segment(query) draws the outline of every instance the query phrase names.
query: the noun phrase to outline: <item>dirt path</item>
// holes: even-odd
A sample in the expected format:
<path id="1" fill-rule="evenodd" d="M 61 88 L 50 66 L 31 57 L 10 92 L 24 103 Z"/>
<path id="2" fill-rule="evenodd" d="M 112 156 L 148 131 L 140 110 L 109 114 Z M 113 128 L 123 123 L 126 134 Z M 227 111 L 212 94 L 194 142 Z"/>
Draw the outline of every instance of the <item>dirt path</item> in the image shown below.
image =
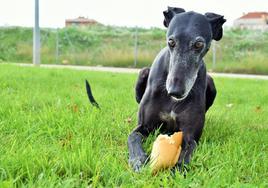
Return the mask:
<path id="1" fill-rule="evenodd" d="M 39 66 L 43 68 L 53 68 L 66 69 L 83 70 L 98 71 L 107 72 L 126 73 L 137 73 L 141 70 L 140 69 L 132 68 L 122 68 L 110 67 L 92 66 L 86 66 L 68 65 L 53 65 L 43 64 Z M 268 76 L 264 75 L 257 75 L 241 74 L 223 73 L 208 73 L 213 77 L 226 77 L 233 78 L 252 79 L 257 79 L 268 80 Z M 20 63 L 15 65 L 22 66 L 35 66 L 32 64 L 23 64 Z"/>

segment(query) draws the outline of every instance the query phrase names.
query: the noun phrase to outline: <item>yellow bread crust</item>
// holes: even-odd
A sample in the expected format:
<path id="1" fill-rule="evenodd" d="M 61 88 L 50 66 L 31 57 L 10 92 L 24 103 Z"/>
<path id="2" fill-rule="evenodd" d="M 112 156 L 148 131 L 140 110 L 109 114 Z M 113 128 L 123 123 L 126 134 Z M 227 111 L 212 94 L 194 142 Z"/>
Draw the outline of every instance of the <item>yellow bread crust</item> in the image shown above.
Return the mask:
<path id="1" fill-rule="evenodd" d="M 173 167 L 177 162 L 178 161 L 181 150 L 182 138 L 182 132 L 177 132 L 170 136 L 166 135 L 159 135 L 155 141 L 153 145 L 153 147 L 150 159 L 150 166 L 152 169 L 154 173 L 162 169 Z"/>

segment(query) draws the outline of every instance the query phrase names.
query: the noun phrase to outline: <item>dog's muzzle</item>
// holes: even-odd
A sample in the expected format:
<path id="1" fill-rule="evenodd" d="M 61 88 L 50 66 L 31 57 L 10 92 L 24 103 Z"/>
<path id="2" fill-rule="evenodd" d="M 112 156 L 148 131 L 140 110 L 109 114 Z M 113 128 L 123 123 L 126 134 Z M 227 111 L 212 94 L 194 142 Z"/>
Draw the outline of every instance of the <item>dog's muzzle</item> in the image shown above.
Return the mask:
<path id="1" fill-rule="evenodd" d="M 168 95 L 169 95 L 175 99 L 180 100 L 184 99 L 186 97 L 185 92 L 185 90 L 183 89 L 177 89 L 173 87 L 170 87 L 168 90 Z"/>

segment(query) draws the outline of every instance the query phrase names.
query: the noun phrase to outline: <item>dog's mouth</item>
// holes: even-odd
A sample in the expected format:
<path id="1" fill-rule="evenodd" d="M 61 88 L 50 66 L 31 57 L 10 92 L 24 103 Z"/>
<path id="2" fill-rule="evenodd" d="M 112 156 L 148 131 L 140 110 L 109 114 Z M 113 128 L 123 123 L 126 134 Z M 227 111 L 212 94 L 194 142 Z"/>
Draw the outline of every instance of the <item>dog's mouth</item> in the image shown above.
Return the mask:
<path id="1" fill-rule="evenodd" d="M 180 97 L 175 96 L 171 96 L 171 98 L 177 102 L 180 101 L 184 100 L 184 99 L 189 95 L 185 94 Z"/>
<path id="2" fill-rule="evenodd" d="M 181 101 L 183 100 L 187 97 L 189 92 L 183 91 L 185 92 L 179 91 L 181 90 L 176 91 L 168 90 L 167 88 L 167 92 L 170 97 L 175 101 Z"/>

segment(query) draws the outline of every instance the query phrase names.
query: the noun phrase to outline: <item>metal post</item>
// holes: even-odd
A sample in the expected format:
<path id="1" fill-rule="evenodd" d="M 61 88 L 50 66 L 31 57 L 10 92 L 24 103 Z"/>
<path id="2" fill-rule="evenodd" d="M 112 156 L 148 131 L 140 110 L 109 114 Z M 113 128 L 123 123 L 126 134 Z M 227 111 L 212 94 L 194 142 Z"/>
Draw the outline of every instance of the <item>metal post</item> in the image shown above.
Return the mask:
<path id="1" fill-rule="evenodd" d="M 134 67 L 138 66 L 137 65 L 138 51 L 138 30 L 136 25 L 135 34 L 135 38 L 134 47 L 135 45 L 134 50 Z"/>
<path id="2" fill-rule="evenodd" d="M 55 53 L 56 57 L 56 64 L 58 64 L 59 50 L 59 40 L 58 31 L 58 27 L 56 30 L 56 55 Z"/>
<path id="3" fill-rule="evenodd" d="M 35 0 L 35 22 L 34 29 L 33 33 L 34 31 L 33 40 L 33 64 L 36 65 L 40 65 L 40 36 L 39 19 L 39 0 Z"/>
<path id="4" fill-rule="evenodd" d="M 216 67 L 216 41 L 212 41 L 212 54 L 213 52 L 212 59 L 212 70 L 214 71 Z"/>

